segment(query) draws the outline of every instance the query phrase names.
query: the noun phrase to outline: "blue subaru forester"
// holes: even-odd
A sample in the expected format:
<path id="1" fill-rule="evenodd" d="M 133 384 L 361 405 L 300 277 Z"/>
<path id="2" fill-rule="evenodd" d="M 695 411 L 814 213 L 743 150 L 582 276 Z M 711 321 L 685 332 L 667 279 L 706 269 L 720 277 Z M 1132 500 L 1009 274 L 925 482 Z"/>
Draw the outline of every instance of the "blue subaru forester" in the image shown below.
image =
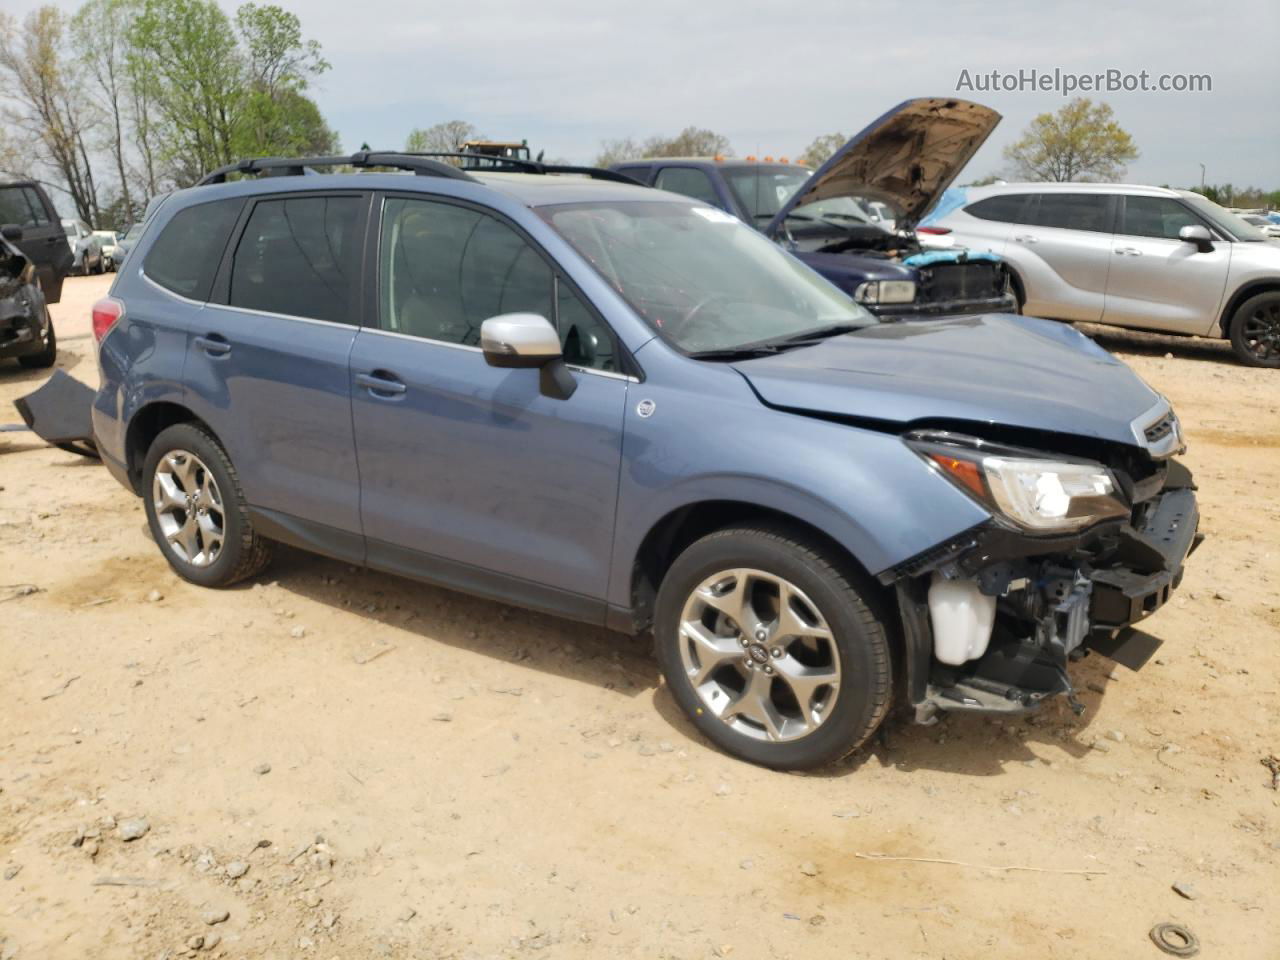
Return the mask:
<path id="1" fill-rule="evenodd" d="M 1073 328 L 1021 316 L 983 315 L 883 323 L 761 233 L 708 204 L 632 184 L 606 172 L 468 170 L 420 156 L 362 153 L 350 157 L 246 161 L 162 202 L 93 318 L 102 378 L 92 414 L 97 443 L 112 474 L 142 498 L 152 534 L 174 571 L 194 584 L 221 587 L 262 571 L 278 541 L 358 564 L 630 633 L 652 630 L 670 692 L 705 736 L 737 756 L 775 768 L 811 768 L 847 754 L 870 736 L 895 701 L 927 723 L 941 710 L 1020 713 L 1072 688 L 1068 664 L 1094 650 L 1137 669 L 1155 644 L 1132 625 L 1166 602 L 1198 537 L 1194 484 L 1176 460 L 1182 434 L 1167 401 Z"/>

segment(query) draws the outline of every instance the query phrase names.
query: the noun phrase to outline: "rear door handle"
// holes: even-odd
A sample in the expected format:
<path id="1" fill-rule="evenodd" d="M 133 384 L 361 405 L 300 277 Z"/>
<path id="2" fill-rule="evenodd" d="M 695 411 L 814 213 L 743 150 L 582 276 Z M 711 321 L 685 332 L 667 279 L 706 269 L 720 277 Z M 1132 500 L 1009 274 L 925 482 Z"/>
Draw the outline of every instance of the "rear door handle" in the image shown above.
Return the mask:
<path id="1" fill-rule="evenodd" d="M 1028 235 L 1024 234 L 1022 235 L 1015 235 L 1013 239 L 1017 242 L 1032 244 L 1039 242 L 1039 238 L 1033 235 Z"/>
<path id="2" fill-rule="evenodd" d="M 194 343 L 208 355 L 212 357 L 224 357 L 231 351 L 231 345 L 222 337 L 214 332 L 203 336 L 199 336 L 194 339 Z"/>
<path id="3" fill-rule="evenodd" d="M 386 371 L 379 370 L 366 374 L 357 374 L 354 379 L 357 385 L 367 388 L 374 396 L 392 396 L 404 394 L 408 387 L 393 374 Z"/>

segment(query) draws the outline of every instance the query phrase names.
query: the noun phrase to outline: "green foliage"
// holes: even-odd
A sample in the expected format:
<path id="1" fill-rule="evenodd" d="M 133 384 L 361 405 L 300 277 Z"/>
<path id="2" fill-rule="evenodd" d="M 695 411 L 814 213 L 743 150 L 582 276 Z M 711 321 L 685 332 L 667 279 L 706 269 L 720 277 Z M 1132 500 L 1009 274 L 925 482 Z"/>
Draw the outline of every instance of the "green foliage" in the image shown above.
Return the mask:
<path id="1" fill-rule="evenodd" d="M 1095 104 L 1087 98 L 1075 98 L 1054 114 L 1047 113 L 1037 116 L 1020 139 L 1006 148 L 1003 154 L 1013 167 L 1017 178 L 1034 181 L 1100 181 L 1117 180 L 1123 177 L 1126 164 L 1140 155 L 1130 135 L 1119 126 L 1109 105 L 1102 103 Z"/>
<path id="2" fill-rule="evenodd" d="M 798 157 L 797 162 L 803 165 L 816 168 L 830 158 L 835 151 L 849 139 L 843 134 L 839 132 L 817 136 Z"/>

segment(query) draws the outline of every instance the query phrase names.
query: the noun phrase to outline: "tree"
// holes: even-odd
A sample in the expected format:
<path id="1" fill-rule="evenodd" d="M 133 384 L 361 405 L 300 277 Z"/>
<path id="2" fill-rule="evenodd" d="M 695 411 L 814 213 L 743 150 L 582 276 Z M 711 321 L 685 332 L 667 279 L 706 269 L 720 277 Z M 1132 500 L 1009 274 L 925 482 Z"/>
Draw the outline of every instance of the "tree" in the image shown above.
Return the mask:
<path id="1" fill-rule="evenodd" d="M 460 120 L 454 120 L 439 123 L 427 128 L 414 128 L 407 137 L 404 150 L 412 153 L 433 152 L 454 153 L 461 152 L 463 143 L 484 138 L 471 123 Z"/>
<path id="2" fill-rule="evenodd" d="M 816 168 L 830 158 L 835 151 L 849 139 L 843 134 L 837 132 L 816 137 L 799 156 L 796 161 L 803 165 Z"/>
<path id="3" fill-rule="evenodd" d="M 131 174 L 127 170 L 126 112 L 128 105 L 128 86 L 126 25 L 133 8 L 132 0 L 89 0 L 75 15 L 71 22 L 71 35 L 77 56 L 95 82 L 91 86 L 94 98 L 104 116 L 107 135 L 105 145 L 112 155 L 120 185 L 120 204 L 126 213 L 125 218 L 127 223 L 141 211 L 135 209 L 130 193 Z"/>
<path id="4" fill-rule="evenodd" d="M 247 90 L 237 122 L 234 151 L 237 156 L 269 155 L 326 154 L 335 150 L 336 137 L 325 123 L 314 103 L 303 94 L 311 77 L 318 76 L 330 67 L 321 55 L 318 42 L 303 40 L 300 20 L 296 15 L 277 6 L 248 3 L 239 8 L 236 15 L 236 26 L 244 48 Z"/>
<path id="5" fill-rule="evenodd" d="M 733 150 L 729 139 L 708 129 L 688 126 L 674 136 L 668 137 L 658 135 L 652 136 L 640 143 L 629 137 L 602 141 L 594 165 L 605 167 L 622 161 L 644 157 L 667 157 L 732 155 Z"/>
<path id="6" fill-rule="evenodd" d="M 1129 134 L 1116 123 L 1111 107 L 1104 103 L 1095 104 L 1087 98 L 1075 98 L 1054 114 L 1044 113 L 1035 118 L 1020 140 L 1005 148 L 1004 155 L 1012 164 L 1018 178 L 1036 181 L 1095 181 L 1118 180 L 1124 175 L 1126 164 L 1139 156 L 1139 152 Z"/>
<path id="7" fill-rule="evenodd" d="M 19 29 L 12 17 L 0 12 L 0 98 L 11 101 L 0 113 L 21 147 L 30 149 L 34 165 L 54 169 L 74 202 L 78 216 L 91 223 L 97 220 L 98 204 L 88 145 L 95 120 L 94 111 L 83 92 L 86 83 L 75 60 L 66 56 L 68 21 L 55 6 L 43 6 L 29 13 Z"/>
<path id="8" fill-rule="evenodd" d="M 130 62 L 154 109 L 155 121 L 160 130 L 161 158 L 179 185 L 191 184 L 204 172 L 233 160 L 235 129 L 245 98 L 244 66 L 230 21 L 213 0 L 144 0 L 143 10 L 130 27 Z"/>

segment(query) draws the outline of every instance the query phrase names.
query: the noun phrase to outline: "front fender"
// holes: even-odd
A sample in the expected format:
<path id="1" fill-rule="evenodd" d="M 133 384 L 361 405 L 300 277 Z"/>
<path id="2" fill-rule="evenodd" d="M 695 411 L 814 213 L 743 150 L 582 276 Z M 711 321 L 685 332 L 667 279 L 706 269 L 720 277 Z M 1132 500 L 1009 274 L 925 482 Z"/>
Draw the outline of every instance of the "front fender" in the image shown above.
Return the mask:
<path id="1" fill-rule="evenodd" d="M 626 422 L 609 602 L 618 607 L 630 607 L 631 573 L 646 535 L 671 511 L 709 501 L 739 501 L 791 516 L 821 530 L 846 549 L 873 576 L 990 518 L 988 513 L 924 463 L 898 436 L 765 407 L 735 371 L 698 364 L 705 374 L 699 378 L 679 378 L 680 388 L 657 386 L 658 376 L 633 390 Z M 652 410 L 650 416 L 640 417 L 638 409 Z"/>

